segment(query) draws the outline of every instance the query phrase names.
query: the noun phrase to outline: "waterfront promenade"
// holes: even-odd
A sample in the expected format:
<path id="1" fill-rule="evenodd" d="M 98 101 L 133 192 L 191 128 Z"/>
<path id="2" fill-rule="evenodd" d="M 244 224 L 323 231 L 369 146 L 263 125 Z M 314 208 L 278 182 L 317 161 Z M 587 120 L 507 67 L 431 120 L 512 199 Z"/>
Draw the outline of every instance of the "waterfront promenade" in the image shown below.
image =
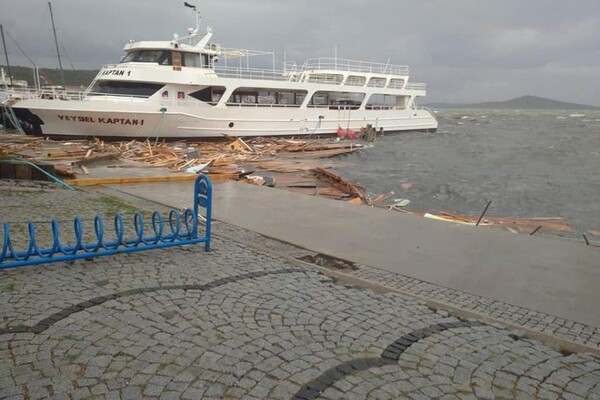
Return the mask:
<path id="1" fill-rule="evenodd" d="M 322 206 L 312 198 L 227 182 L 215 185 L 215 221 L 212 251 L 205 254 L 201 245 L 0 271 L 0 398 L 96 398 L 281 399 L 514 398 L 579 399 L 600 398 L 600 336 L 592 308 L 584 304 L 587 295 L 598 304 L 599 297 L 584 284 L 573 299 L 554 291 L 555 278 L 510 286 L 517 294 L 502 299 L 500 268 L 509 265 L 512 235 L 486 230 L 472 237 L 468 230 L 447 235 L 445 224 L 428 221 L 391 221 L 390 216 L 378 217 L 375 210 L 328 201 Z M 6 220 L 49 219 L 51 215 L 63 220 L 78 214 L 88 219 L 97 213 L 188 206 L 191 200 L 191 184 L 122 185 L 103 189 L 104 194 L 50 189 L 0 187 L 1 217 Z M 522 260 L 522 273 L 537 280 L 535 265 L 552 273 L 562 254 L 573 266 L 565 276 L 564 291 L 570 295 L 578 279 L 599 283 L 589 262 L 600 250 L 561 240 L 514 236 L 513 256 Z M 477 292 L 477 276 L 468 275 L 479 259 L 489 278 Z M 519 240 L 555 252 L 534 257 Z M 488 234 L 506 255 L 498 257 L 486 243 Z M 412 232 L 403 236 L 384 224 L 385 219 Z M 532 299 L 518 292 L 529 285 Z M 465 287 L 451 271 L 464 274 Z"/>

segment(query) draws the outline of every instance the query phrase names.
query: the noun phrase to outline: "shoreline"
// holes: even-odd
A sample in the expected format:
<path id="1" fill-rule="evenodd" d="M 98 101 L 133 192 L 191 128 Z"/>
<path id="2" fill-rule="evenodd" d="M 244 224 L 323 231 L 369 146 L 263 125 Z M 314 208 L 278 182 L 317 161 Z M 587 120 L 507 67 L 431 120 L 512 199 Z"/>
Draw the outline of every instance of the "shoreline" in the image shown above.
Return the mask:
<path id="1" fill-rule="evenodd" d="M 584 232 L 575 232 L 562 217 L 522 217 L 498 216 L 491 212 L 486 213 L 491 201 L 482 213 L 468 215 L 464 213 L 421 211 L 410 206 L 411 199 L 400 198 L 404 196 L 411 197 L 413 183 L 406 181 L 398 193 L 391 191 L 381 194 L 370 194 L 359 184 L 343 177 L 353 176 L 352 169 L 361 168 L 338 156 L 369 150 L 372 143 L 334 140 L 329 139 L 293 140 L 273 138 L 262 138 L 245 141 L 239 138 L 225 136 L 221 142 L 195 142 L 153 143 L 149 141 L 105 142 L 100 140 L 52 141 L 21 135 L 1 135 L 0 140 L 0 154 L 37 163 L 54 174 L 62 174 L 61 178 L 67 185 L 82 186 L 103 184 L 192 181 L 199 171 L 207 173 L 212 180 L 238 180 L 257 185 L 265 185 L 309 195 L 320 196 L 356 204 L 385 208 L 389 210 L 457 224 L 499 227 L 512 233 L 558 237 L 581 241 L 596 246 L 600 232 L 590 229 Z M 26 166 L 19 168 L 0 163 L 0 179 L 27 176 Z M 29 174 L 34 180 L 44 176 L 33 169 Z"/>

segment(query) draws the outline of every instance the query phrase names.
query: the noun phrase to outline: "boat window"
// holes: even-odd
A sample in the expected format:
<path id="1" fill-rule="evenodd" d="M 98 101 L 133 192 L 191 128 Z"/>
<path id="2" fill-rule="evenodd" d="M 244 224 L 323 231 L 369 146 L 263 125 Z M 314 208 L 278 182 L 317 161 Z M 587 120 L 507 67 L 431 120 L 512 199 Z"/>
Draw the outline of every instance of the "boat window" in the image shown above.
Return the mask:
<path id="1" fill-rule="evenodd" d="M 312 97 L 310 103 L 311 106 L 315 106 L 326 105 L 329 103 L 329 98 L 327 93 L 325 92 L 316 92 Z"/>
<path id="2" fill-rule="evenodd" d="M 343 75 L 339 74 L 316 73 L 314 73 L 309 75 L 308 82 L 314 83 L 333 84 L 341 84 L 343 80 Z"/>
<path id="3" fill-rule="evenodd" d="M 389 95 L 383 94 L 373 94 L 369 99 L 366 105 L 366 109 L 405 109 L 408 102 L 410 96 Z"/>
<path id="4" fill-rule="evenodd" d="M 184 60 L 183 65 L 187 67 L 201 67 L 200 54 L 196 53 L 183 53 L 184 57 Z"/>
<path id="5" fill-rule="evenodd" d="M 276 90 L 269 88 L 238 88 L 231 95 L 227 103 L 229 105 L 234 105 L 238 104 L 243 105 L 270 106 L 288 106 L 297 107 L 301 105 L 308 92 L 306 91 L 294 90 Z"/>
<path id="6" fill-rule="evenodd" d="M 127 53 L 121 61 L 121 63 L 134 62 L 156 63 L 160 65 L 168 65 L 194 67 L 208 66 L 208 55 L 202 53 L 202 59 L 199 53 L 187 53 L 175 52 L 168 50 L 135 50 Z"/>
<path id="7" fill-rule="evenodd" d="M 366 77 L 364 76 L 355 76 L 352 75 L 348 76 L 345 83 L 346 85 L 355 86 L 364 86 L 366 82 Z"/>
<path id="8" fill-rule="evenodd" d="M 391 79 L 389 84 L 388 87 L 391 88 L 395 88 L 399 89 L 403 88 L 404 84 L 405 81 L 402 79 Z"/>
<path id="9" fill-rule="evenodd" d="M 300 106 L 304 100 L 307 94 L 307 91 L 281 91 L 277 92 L 277 96 L 278 94 L 277 100 L 277 104 L 286 105 L 293 105 Z"/>
<path id="10" fill-rule="evenodd" d="M 181 70 L 182 62 L 182 53 L 178 52 L 172 52 L 172 60 L 173 70 L 177 70 L 179 71 Z"/>
<path id="11" fill-rule="evenodd" d="M 216 105 L 222 96 L 225 90 L 225 87 L 219 86 L 210 86 L 187 95 L 189 96 L 212 105 Z"/>
<path id="12" fill-rule="evenodd" d="M 230 97 L 227 103 L 232 103 L 249 104 L 254 103 L 254 104 L 258 103 L 258 91 L 253 89 L 239 89 L 234 91 Z"/>
<path id="13" fill-rule="evenodd" d="M 163 51 L 161 55 L 159 57 L 157 61 L 158 64 L 161 65 L 171 65 L 172 63 L 172 55 L 170 51 Z"/>
<path id="14" fill-rule="evenodd" d="M 166 50 L 137 50 L 128 52 L 122 60 L 121 63 L 132 62 L 139 62 L 156 63 L 162 65 L 171 65 L 171 52 Z"/>
<path id="15" fill-rule="evenodd" d="M 358 109 L 362 103 L 366 95 L 365 93 L 342 92 L 326 91 L 317 91 L 313 96 L 308 106 L 315 107 L 327 107 L 331 109 Z"/>
<path id="16" fill-rule="evenodd" d="M 97 81 L 89 93 L 90 96 L 97 95 L 116 95 L 129 96 L 150 97 L 164 86 L 163 84 L 140 82 L 112 81 Z"/>
<path id="17" fill-rule="evenodd" d="M 373 77 L 369 80 L 368 85 L 370 87 L 385 87 L 386 85 L 387 80 L 386 78 L 378 77 Z"/>
<path id="18" fill-rule="evenodd" d="M 126 53 L 124 57 L 122 58 L 121 63 L 132 62 L 136 56 L 137 52 L 131 51 L 127 53 Z"/>

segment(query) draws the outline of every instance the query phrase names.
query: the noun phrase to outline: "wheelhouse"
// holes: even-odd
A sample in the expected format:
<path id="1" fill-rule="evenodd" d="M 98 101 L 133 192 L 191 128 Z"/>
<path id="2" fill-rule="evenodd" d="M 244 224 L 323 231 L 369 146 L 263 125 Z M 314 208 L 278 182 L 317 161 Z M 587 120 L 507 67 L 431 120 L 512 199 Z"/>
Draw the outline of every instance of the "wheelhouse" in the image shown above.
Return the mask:
<path id="1" fill-rule="evenodd" d="M 127 52 L 122 59 L 120 63 L 128 63 L 132 62 L 143 63 L 151 63 L 166 66 L 175 66 L 201 68 L 210 68 L 212 64 L 213 58 L 205 53 L 159 49 L 140 49 L 138 50 L 132 50 Z"/>

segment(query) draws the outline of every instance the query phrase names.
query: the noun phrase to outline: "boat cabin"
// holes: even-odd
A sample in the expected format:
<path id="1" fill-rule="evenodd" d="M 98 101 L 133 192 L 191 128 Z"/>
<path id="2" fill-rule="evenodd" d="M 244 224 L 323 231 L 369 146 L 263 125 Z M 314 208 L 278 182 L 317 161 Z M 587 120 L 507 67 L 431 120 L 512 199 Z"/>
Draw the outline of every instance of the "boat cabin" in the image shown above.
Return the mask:
<path id="1" fill-rule="evenodd" d="M 143 41 L 128 43 L 124 48 L 125 54 L 119 63 L 150 63 L 164 66 L 183 67 L 208 68 L 214 68 L 214 64 L 218 61 L 217 50 L 219 49 L 218 45 L 211 45 L 207 50 L 196 46 L 181 44 L 174 41 L 170 42 L 151 42 Z"/>

